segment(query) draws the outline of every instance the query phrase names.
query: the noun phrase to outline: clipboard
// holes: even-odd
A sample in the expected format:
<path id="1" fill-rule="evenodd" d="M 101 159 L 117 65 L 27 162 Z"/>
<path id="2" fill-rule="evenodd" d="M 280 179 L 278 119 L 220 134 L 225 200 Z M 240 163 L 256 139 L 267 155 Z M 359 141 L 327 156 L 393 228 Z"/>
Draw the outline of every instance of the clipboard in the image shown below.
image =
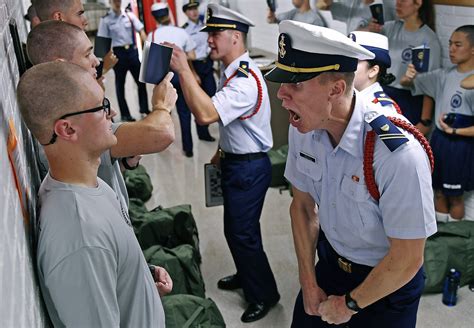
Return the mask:
<path id="1" fill-rule="evenodd" d="M 223 197 L 221 185 L 221 172 L 219 168 L 213 164 L 209 163 L 204 164 L 205 182 L 205 203 L 206 207 L 211 207 L 223 205 L 224 202 Z"/>

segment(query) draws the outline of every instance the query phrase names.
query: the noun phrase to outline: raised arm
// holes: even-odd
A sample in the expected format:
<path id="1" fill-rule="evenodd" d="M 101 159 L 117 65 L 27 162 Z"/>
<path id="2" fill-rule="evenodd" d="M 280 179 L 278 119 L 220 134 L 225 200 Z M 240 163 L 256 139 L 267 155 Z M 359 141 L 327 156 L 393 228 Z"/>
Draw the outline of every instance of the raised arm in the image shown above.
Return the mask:
<path id="1" fill-rule="evenodd" d="M 115 158 L 126 157 L 159 152 L 167 148 L 173 142 L 175 137 L 173 124 L 170 113 L 174 107 L 177 97 L 176 91 L 170 82 L 173 76 L 173 72 L 169 72 L 161 83 L 156 86 L 153 91 L 152 102 L 152 111 L 142 121 L 125 123 L 121 125 L 115 134 L 118 141 L 116 145 L 111 148 L 111 156 Z"/>

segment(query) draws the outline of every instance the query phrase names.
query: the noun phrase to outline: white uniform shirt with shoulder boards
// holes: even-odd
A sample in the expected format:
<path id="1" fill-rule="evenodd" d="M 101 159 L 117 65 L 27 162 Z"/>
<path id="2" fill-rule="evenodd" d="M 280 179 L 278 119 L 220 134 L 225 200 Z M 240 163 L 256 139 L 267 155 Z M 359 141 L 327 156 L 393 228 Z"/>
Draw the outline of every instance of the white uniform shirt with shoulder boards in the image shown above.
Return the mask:
<path id="1" fill-rule="evenodd" d="M 264 79 L 259 69 L 246 52 L 235 60 L 223 70 L 219 84 L 218 92 L 212 97 L 212 101 L 220 117 L 219 124 L 220 139 L 219 144 L 223 151 L 238 154 L 243 154 L 261 152 L 268 152 L 271 148 L 273 144 L 272 133 L 270 124 L 271 110 L 267 87 Z M 262 103 L 257 113 L 248 119 L 241 120 L 240 117 L 251 115 L 256 109 L 258 98 L 258 92 L 257 83 L 253 76 L 249 73 L 249 77 L 234 77 L 228 82 L 227 86 L 223 87 L 225 81 L 231 77 L 238 69 L 241 61 L 248 62 L 249 67 L 257 76 L 261 84 L 262 90 Z"/>
<path id="2" fill-rule="evenodd" d="M 474 90 L 466 90 L 459 85 L 463 79 L 474 73 L 474 70 L 464 73 L 458 72 L 456 66 L 454 67 L 439 69 L 432 72 L 422 73 L 417 75 L 414 81 L 412 92 L 414 95 L 423 94 L 430 96 L 435 100 L 435 122 L 438 129 L 442 130 L 438 120 L 441 114 L 451 112 L 470 116 L 474 116 Z"/>
<path id="3" fill-rule="evenodd" d="M 412 48 L 418 47 L 424 45 L 430 48 L 428 72 L 441 67 L 441 47 L 440 42 L 435 32 L 426 25 L 424 25 L 416 31 L 409 31 L 404 29 L 402 20 L 386 22 L 383 27 L 382 32 L 389 40 L 389 52 L 391 59 L 392 65 L 387 71 L 395 76 L 397 78 L 390 86 L 400 89 L 410 89 L 399 84 L 400 80 L 405 74 L 407 67 L 412 61 Z"/>
<path id="4" fill-rule="evenodd" d="M 366 132 L 371 129 L 364 119 L 364 114 L 372 110 L 384 113 L 381 104 L 375 104 L 356 93 L 356 103 L 349 123 L 338 145 L 333 147 L 325 130 L 317 130 L 304 134 L 299 133 L 296 128 L 290 126 L 289 135 L 289 152 L 284 176 L 299 190 L 310 194 L 319 208 L 318 213 L 321 227 L 330 243 L 338 254 L 356 263 L 371 266 L 376 266 L 387 253 L 390 245 L 388 238 L 411 239 L 425 238 L 436 232 L 430 165 L 426 154 L 417 140 L 411 135 L 404 132 L 409 141 L 391 152 L 380 139 L 376 137 L 373 165 L 376 183 L 381 196 L 377 203 L 368 192 L 363 173 L 364 141 Z"/>
<path id="5" fill-rule="evenodd" d="M 201 29 L 205 26 L 203 22 L 199 19 L 197 23 L 195 23 L 190 20 L 182 27 L 190 36 L 196 45 L 196 50 L 195 48 L 196 56 L 196 60 L 202 60 L 206 59 L 210 52 L 210 49 L 207 42 L 208 36 L 208 32 L 202 32 Z"/>
<path id="6" fill-rule="evenodd" d="M 143 23 L 131 12 L 125 12 L 123 9 L 118 16 L 112 9 L 105 16 L 100 19 L 97 36 L 112 38 L 112 42 L 111 46 L 113 47 L 131 45 L 135 43 L 133 32 L 140 32 L 144 27 Z"/>
<path id="7" fill-rule="evenodd" d="M 159 44 L 166 41 L 167 42 L 173 43 L 181 49 L 186 52 L 193 51 L 196 47 L 194 42 L 189 35 L 185 30 L 179 27 L 167 25 L 159 25 L 154 31 L 149 33 L 147 37 L 147 41 L 152 42 Z"/>
<path id="8" fill-rule="evenodd" d="M 37 249 L 37 261 L 40 285 L 49 314 L 55 327 L 165 327 L 164 312 L 159 295 L 133 230 L 127 213 L 121 208 L 113 191 L 106 183 L 99 179 L 97 188 L 90 188 L 67 184 L 55 180 L 48 174 L 42 183 L 39 194 L 40 200 L 39 238 Z"/>

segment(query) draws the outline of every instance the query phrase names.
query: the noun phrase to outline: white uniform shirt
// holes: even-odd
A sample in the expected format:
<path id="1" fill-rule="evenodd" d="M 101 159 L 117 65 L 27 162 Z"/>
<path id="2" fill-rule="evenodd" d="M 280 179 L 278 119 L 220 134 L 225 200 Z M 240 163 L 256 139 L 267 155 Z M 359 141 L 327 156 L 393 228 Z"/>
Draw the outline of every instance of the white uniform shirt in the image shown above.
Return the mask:
<path id="1" fill-rule="evenodd" d="M 152 42 L 159 44 L 166 41 L 172 43 L 176 44 L 179 48 L 186 52 L 194 50 L 196 46 L 194 42 L 188 34 L 181 28 L 175 26 L 169 25 L 159 25 L 154 31 L 149 33 L 147 37 L 147 41 Z"/>
<path id="2" fill-rule="evenodd" d="M 140 32 L 144 27 L 143 23 L 133 14 L 134 13 L 122 11 L 120 15 L 115 14 L 111 9 L 107 14 L 107 15 L 101 18 L 100 21 L 97 36 L 112 38 L 112 47 L 123 46 L 134 44 L 135 38 L 133 32 Z M 133 28 L 131 27 L 133 22 Z"/>
<path id="3" fill-rule="evenodd" d="M 220 139 L 219 143 L 221 148 L 226 152 L 238 154 L 243 154 L 261 152 L 266 152 L 271 149 L 273 144 L 272 133 L 270 124 L 271 110 L 267 87 L 264 79 L 258 67 L 249 56 L 248 51 L 235 60 L 227 67 L 223 70 L 218 90 L 212 98 L 212 101 L 220 117 L 219 124 Z M 223 87 L 225 81 L 236 72 L 242 60 L 248 62 L 250 68 L 258 77 L 261 84 L 263 96 L 262 103 L 257 114 L 245 120 L 239 120 L 240 117 L 252 114 L 256 108 L 258 97 L 257 83 L 253 76 L 249 73 L 249 77 L 235 77 L 230 80 L 226 87 Z"/>
<path id="4" fill-rule="evenodd" d="M 431 170 L 427 156 L 418 141 L 405 132 L 409 141 L 392 152 L 383 143 L 377 136 L 376 140 L 373 164 L 376 184 L 381 195 L 378 203 L 368 193 L 363 171 L 363 153 L 365 135 L 370 126 L 364 122 L 364 115 L 368 110 L 384 111 L 382 105 L 373 103 L 356 93 L 356 104 L 349 123 L 338 145 L 334 149 L 325 130 L 317 130 L 304 134 L 299 133 L 296 128 L 290 126 L 289 137 L 289 151 L 285 173 L 285 177 L 299 190 L 309 193 L 319 207 L 318 213 L 321 227 L 330 243 L 337 253 L 356 263 L 372 266 L 376 266 L 387 253 L 390 245 L 387 237 L 405 239 L 425 238 L 436 232 L 436 223 L 434 214 L 433 193 L 431 186 Z"/>
<path id="5" fill-rule="evenodd" d="M 195 48 L 196 56 L 196 60 L 202 60 L 206 59 L 210 52 L 210 49 L 207 42 L 208 36 L 208 32 L 201 32 L 200 30 L 205 26 L 200 19 L 197 23 L 191 22 L 193 21 L 188 20 L 188 22 L 183 26 L 184 30 L 188 33 L 196 45 L 196 50 Z"/>
<path id="6" fill-rule="evenodd" d="M 435 99 L 435 122 L 438 129 L 442 130 L 438 121 L 441 114 L 451 112 L 470 116 L 474 116 L 474 90 L 466 90 L 460 86 L 461 81 L 469 75 L 474 74 L 474 70 L 465 73 L 461 73 L 457 71 L 456 67 L 451 67 L 420 74 L 414 79 L 413 94 L 425 94 Z"/>

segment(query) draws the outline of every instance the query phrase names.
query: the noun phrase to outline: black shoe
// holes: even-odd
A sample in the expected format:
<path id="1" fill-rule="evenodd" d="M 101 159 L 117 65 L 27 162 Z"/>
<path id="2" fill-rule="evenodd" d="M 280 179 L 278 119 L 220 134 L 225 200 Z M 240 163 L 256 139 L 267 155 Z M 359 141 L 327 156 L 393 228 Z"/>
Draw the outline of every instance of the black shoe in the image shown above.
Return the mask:
<path id="1" fill-rule="evenodd" d="M 147 115 L 151 113 L 150 112 L 149 110 L 144 111 L 140 110 L 140 113 L 143 114 Z"/>
<path id="2" fill-rule="evenodd" d="M 233 290 L 241 288 L 240 282 L 237 277 L 236 275 L 232 275 L 223 278 L 219 280 L 217 285 L 219 289 L 228 290 Z"/>
<path id="3" fill-rule="evenodd" d="M 190 158 L 193 157 L 193 151 L 191 150 L 187 151 L 184 151 L 186 157 Z"/>
<path id="4" fill-rule="evenodd" d="M 136 121 L 133 117 L 129 116 L 122 116 L 121 119 L 122 122 L 134 122 Z"/>
<path id="5" fill-rule="evenodd" d="M 279 299 L 279 296 L 278 299 L 274 302 L 268 304 L 263 302 L 257 303 L 253 303 L 249 304 L 249 305 L 241 317 L 241 321 L 247 323 L 256 321 L 262 318 L 268 313 L 270 309 L 278 303 Z"/>
<path id="6" fill-rule="evenodd" d="M 199 136 L 199 139 L 204 141 L 213 142 L 216 140 L 215 138 L 210 135 L 206 135 L 208 136 Z"/>

